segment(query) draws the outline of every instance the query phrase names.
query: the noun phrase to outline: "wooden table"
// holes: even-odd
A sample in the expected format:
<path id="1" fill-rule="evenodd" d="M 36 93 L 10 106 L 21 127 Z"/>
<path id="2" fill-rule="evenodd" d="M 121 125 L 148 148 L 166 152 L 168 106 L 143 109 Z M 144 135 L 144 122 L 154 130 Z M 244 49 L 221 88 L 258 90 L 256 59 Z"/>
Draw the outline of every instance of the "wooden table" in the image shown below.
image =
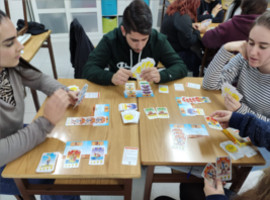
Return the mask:
<path id="1" fill-rule="evenodd" d="M 179 174 L 154 174 L 154 166 L 205 166 L 208 162 L 215 163 L 216 157 L 221 156 L 227 156 L 226 152 L 222 150 L 219 144 L 224 141 L 229 140 L 221 131 L 209 128 L 207 125 L 203 116 L 199 116 L 185 117 L 181 116 L 180 111 L 177 105 L 175 97 L 186 96 L 205 96 L 210 98 L 213 103 L 205 103 L 196 105 L 197 108 L 203 108 L 206 115 L 210 114 L 214 111 L 220 109 L 225 109 L 223 99 L 221 96 L 220 91 L 207 91 L 203 89 L 199 90 L 185 87 L 185 92 L 175 91 L 174 87 L 174 83 L 180 83 L 184 84 L 188 82 L 202 84 L 202 78 L 186 78 L 165 84 L 169 86 L 169 94 L 158 93 L 158 85 L 154 84 L 152 87 L 155 97 L 153 98 L 138 98 L 139 108 L 141 112 L 140 121 L 140 135 L 141 157 L 142 165 L 147 166 L 146 182 L 144 199 L 147 200 L 150 198 L 152 182 L 193 182 L 202 181 L 204 180 L 193 176 L 187 177 L 187 175 L 183 173 Z M 209 136 L 188 139 L 186 149 L 182 151 L 172 148 L 172 144 L 169 125 L 172 124 L 192 124 L 190 123 L 201 124 L 205 124 L 209 134 Z M 246 157 L 238 160 L 233 160 L 233 167 L 242 167 L 233 172 L 233 183 L 231 189 L 237 191 L 241 186 L 248 174 L 252 166 L 265 164 L 263 157 L 259 154 L 251 158 Z M 169 112 L 170 118 L 168 119 L 157 119 L 149 120 L 143 112 L 143 108 L 147 108 L 149 107 L 167 107 Z"/>
<path id="2" fill-rule="evenodd" d="M 7 165 L 2 175 L 4 178 L 14 178 L 17 185 L 24 199 L 29 199 L 35 194 L 50 194 L 75 195 L 79 194 L 84 195 L 109 195 L 123 195 L 127 199 L 131 199 L 132 178 L 139 178 L 141 174 L 140 161 L 140 156 L 138 156 L 138 161 L 136 166 L 122 165 L 122 161 L 123 151 L 125 146 L 135 147 L 139 147 L 138 124 L 124 125 L 118 110 L 118 104 L 123 103 L 136 102 L 136 98 L 125 99 L 123 93 L 125 87 L 107 86 L 100 86 L 81 79 L 59 79 L 60 82 L 65 85 L 76 85 L 82 88 L 85 83 L 89 83 L 88 92 L 100 92 L 101 96 L 97 99 L 84 99 L 82 103 L 76 109 L 70 108 L 66 111 L 65 116 L 55 127 L 44 142 L 29 152 Z M 79 168 L 67 169 L 63 167 L 63 157 L 66 141 L 85 141 L 88 140 L 108 140 L 108 153 L 105 158 L 105 164 L 100 166 L 88 165 L 89 159 L 81 159 Z M 98 127 L 90 126 L 65 126 L 66 117 L 80 117 L 93 115 L 93 106 L 96 104 L 110 104 L 110 111 L 109 126 L 102 126 Z M 35 172 L 40 159 L 43 152 L 60 152 L 55 171 L 50 174 L 43 174 Z M 48 179 L 56 179 L 57 184 L 51 185 L 28 185 L 27 178 Z M 103 185 L 84 185 L 93 179 L 100 179 L 94 182 Z M 44 103 L 37 115 L 38 116 L 42 115 L 44 107 Z M 82 182 L 75 179 L 85 179 L 85 183 Z M 114 184 L 121 182 L 121 185 Z M 63 179 L 71 179 L 67 181 Z"/>
<path id="3" fill-rule="evenodd" d="M 209 30 L 216 28 L 220 23 L 212 23 L 207 27 L 206 32 Z M 204 36 L 205 32 L 200 34 L 201 38 Z"/>

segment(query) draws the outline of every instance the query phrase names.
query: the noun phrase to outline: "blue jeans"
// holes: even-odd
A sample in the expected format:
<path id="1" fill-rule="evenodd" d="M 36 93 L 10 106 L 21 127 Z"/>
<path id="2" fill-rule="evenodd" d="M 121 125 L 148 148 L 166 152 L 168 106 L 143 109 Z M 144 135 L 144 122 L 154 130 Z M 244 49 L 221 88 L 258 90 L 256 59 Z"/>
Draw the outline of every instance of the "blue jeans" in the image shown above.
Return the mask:
<path id="1" fill-rule="evenodd" d="M 0 175 L 0 189 L 0 194 L 9 195 L 20 195 L 20 193 L 13 179 L 7 178 L 3 178 L 2 175 Z M 80 197 L 78 196 L 64 195 L 41 195 L 41 200 L 80 200 Z M 29 183 L 32 184 L 53 184 L 55 180 L 51 179 L 28 179 Z M 1 174 L 4 169 L 5 165 L 0 168 L 0 173 Z"/>

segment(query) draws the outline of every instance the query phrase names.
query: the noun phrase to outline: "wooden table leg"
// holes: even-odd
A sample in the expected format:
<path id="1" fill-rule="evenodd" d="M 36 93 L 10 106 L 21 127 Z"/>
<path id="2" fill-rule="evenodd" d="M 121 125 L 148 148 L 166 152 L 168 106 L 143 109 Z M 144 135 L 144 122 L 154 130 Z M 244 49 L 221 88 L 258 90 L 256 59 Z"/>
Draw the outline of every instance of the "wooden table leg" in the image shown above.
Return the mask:
<path id="1" fill-rule="evenodd" d="M 144 200 L 149 200 L 150 198 L 152 186 L 153 178 L 154 174 L 154 170 L 155 166 L 147 166 L 146 180 L 145 184 L 144 195 Z"/>
<path id="2" fill-rule="evenodd" d="M 26 190 L 28 183 L 28 181 L 24 179 L 14 179 L 15 182 L 24 200 L 36 200 L 34 195 L 32 195 L 28 194 L 27 190 Z"/>
<path id="3" fill-rule="evenodd" d="M 243 184 L 246 179 L 252 168 L 253 167 L 233 167 L 233 171 L 232 171 L 233 173 L 232 178 L 233 176 L 232 186 L 231 184 L 230 190 L 231 190 L 237 193 L 241 188 Z"/>
<path id="4" fill-rule="evenodd" d="M 39 99 L 38 98 L 37 91 L 33 89 L 31 89 L 32 96 L 37 113 L 40 107 Z"/>
<path id="5" fill-rule="evenodd" d="M 56 79 L 58 79 L 58 75 L 57 74 L 55 61 L 51 42 L 51 37 L 49 36 L 47 40 L 47 44 L 43 44 L 42 47 L 47 47 L 49 51 L 51 62 L 52 67 L 55 80 Z"/>
<path id="6" fill-rule="evenodd" d="M 132 199 L 131 194 L 132 196 L 132 179 L 126 179 L 124 185 L 125 188 L 123 189 L 125 190 L 124 193 L 124 200 L 130 200 Z"/>

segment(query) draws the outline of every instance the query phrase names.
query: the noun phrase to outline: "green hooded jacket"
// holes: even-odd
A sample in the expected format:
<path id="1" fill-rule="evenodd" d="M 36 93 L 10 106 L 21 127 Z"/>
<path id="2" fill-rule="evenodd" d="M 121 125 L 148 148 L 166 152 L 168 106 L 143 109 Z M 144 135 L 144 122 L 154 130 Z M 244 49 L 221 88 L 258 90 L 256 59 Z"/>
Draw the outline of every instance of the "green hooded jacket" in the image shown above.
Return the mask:
<path id="1" fill-rule="evenodd" d="M 156 65 L 160 62 L 165 66 L 164 70 L 160 71 L 161 78 L 160 83 L 162 83 L 178 79 L 187 76 L 187 70 L 186 66 L 177 53 L 176 53 L 167 40 L 166 36 L 160 33 L 153 29 L 148 41 L 142 52 L 138 54 L 131 49 L 128 44 L 125 37 L 122 34 L 120 27 L 110 32 L 104 36 L 97 46 L 90 54 L 86 63 L 84 67 L 82 76 L 92 82 L 102 85 L 110 85 L 114 84 L 111 82 L 113 74 L 118 71 L 118 69 L 122 67 L 126 69 L 130 69 L 142 59 L 149 57 L 155 59 Z M 109 71 L 104 69 L 109 66 Z"/>

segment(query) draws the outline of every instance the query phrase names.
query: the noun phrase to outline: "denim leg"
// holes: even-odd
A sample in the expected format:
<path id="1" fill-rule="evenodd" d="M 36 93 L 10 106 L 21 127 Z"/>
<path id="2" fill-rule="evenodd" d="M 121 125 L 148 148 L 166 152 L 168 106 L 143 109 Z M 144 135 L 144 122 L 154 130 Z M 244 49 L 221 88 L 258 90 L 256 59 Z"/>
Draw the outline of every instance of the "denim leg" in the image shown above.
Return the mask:
<path id="1" fill-rule="evenodd" d="M 5 166 L 2 166 L 0 169 L 0 194 L 9 195 L 20 195 L 20 193 L 13 179 L 11 178 L 3 178 L 2 175 L 2 171 L 4 170 Z"/>

